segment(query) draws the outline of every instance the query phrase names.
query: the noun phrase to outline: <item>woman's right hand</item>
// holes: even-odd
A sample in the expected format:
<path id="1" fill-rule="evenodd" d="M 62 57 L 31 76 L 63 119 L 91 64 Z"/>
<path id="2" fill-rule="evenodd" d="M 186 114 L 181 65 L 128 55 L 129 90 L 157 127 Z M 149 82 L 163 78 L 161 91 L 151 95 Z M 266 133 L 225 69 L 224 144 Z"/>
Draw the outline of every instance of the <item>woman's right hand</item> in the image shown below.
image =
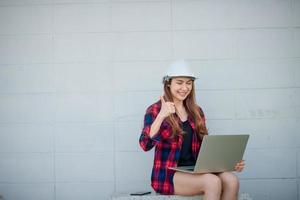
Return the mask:
<path id="1" fill-rule="evenodd" d="M 164 119 L 174 113 L 175 113 L 176 109 L 175 111 L 175 104 L 172 102 L 167 102 L 165 101 L 163 96 L 160 97 L 161 103 L 161 109 L 158 115 Z"/>

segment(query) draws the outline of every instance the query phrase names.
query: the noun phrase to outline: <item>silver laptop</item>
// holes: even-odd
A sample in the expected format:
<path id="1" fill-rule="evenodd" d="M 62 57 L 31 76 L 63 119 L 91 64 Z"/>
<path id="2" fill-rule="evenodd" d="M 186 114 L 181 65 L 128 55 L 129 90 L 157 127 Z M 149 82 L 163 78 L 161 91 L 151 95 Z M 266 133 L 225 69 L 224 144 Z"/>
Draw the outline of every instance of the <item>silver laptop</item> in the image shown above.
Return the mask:
<path id="1" fill-rule="evenodd" d="M 229 171 L 234 171 L 235 166 L 243 157 L 244 152 L 250 135 L 205 135 L 202 142 L 195 166 L 185 166 L 173 168 L 169 168 L 174 170 L 179 171 L 191 173 L 213 173 Z"/>

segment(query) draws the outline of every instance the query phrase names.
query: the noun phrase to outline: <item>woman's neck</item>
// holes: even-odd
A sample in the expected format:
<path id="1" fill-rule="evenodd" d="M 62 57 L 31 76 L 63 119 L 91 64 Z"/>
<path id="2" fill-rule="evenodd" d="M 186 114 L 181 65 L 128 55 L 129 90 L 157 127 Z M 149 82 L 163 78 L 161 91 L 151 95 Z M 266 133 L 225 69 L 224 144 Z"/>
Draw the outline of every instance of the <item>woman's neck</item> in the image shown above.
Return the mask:
<path id="1" fill-rule="evenodd" d="M 183 107 L 183 101 L 180 101 L 176 99 L 174 99 L 174 101 L 175 107 L 179 109 Z"/>
<path id="2" fill-rule="evenodd" d="M 184 107 L 183 102 L 183 101 L 174 100 L 174 103 L 176 108 L 176 112 L 178 116 L 182 122 L 186 121 L 188 117 L 188 115 Z"/>

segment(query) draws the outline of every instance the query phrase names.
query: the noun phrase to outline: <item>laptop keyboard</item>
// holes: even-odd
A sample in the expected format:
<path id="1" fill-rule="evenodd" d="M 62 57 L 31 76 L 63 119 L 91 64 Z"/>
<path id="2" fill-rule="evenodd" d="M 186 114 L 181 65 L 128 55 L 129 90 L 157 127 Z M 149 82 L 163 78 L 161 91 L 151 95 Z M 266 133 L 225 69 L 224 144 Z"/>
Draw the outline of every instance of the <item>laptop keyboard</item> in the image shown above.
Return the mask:
<path id="1" fill-rule="evenodd" d="M 177 167 L 180 169 L 189 171 L 193 171 L 194 170 L 194 166 L 179 166 L 181 167 Z"/>

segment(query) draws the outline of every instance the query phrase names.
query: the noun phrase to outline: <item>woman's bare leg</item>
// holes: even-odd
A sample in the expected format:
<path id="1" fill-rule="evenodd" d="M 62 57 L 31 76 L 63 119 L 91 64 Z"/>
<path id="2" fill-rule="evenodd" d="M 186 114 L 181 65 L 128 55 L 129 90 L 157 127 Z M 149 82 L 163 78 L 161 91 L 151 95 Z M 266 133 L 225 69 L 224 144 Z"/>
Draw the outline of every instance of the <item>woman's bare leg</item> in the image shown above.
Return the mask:
<path id="1" fill-rule="evenodd" d="M 221 200 L 236 200 L 238 199 L 239 185 L 239 181 L 238 177 L 234 174 L 230 172 L 224 172 L 216 175 L 221 179 L 222 185 L 222 193 Z"/>
<path id="2" fill-rule="evenodd" d="M 180 172 L 176 172 L 173 179 L 174 185 L 175 194 L 180 195 L 188 196 L 195 195 L 204 194 L 204 196 L 203 200 L 220 200 L 221 195 L 222 185 L 221 181 L 219 177 L 213 174 L 192 174 Z"/>

